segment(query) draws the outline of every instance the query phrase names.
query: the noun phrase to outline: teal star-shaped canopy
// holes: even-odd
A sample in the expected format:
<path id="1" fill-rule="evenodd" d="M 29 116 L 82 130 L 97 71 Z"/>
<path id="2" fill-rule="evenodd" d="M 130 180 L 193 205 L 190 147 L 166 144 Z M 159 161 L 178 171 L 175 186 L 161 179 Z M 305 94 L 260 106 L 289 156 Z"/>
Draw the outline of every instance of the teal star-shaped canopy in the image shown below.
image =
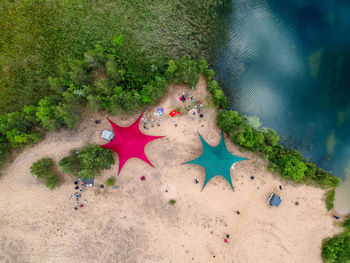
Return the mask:
<path id="1" fill-rule="evenodd" d="M 191 161 L 182 164 L 196 164 L 202 166 L 205 170 L 206 174 L 204 183 L 202 189 L 203 190 L 206 184 L 215 176 L 220 175 L 224 177 L 228 182 L 233 190 L 234 190 L 231 179 L 230 172 L 231 166 L 235 163 L 244 160 L 249 160 L 246 158 L 244 158 L 233 155 L 228 151 L 224 140 L 223 133 L 221 139 L 218 145 L 214 147 L 208 144 L 202 137 L 199 133 L 198 133 L 202 143 L 203 147 L 203 153 L 197 158 Z"/>

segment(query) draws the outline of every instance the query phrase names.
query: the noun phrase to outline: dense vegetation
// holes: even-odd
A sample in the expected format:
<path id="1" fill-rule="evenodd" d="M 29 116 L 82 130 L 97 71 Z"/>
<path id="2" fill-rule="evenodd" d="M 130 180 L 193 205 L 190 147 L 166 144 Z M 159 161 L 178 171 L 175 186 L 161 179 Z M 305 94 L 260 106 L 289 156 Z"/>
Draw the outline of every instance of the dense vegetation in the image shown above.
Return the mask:
<path id="1" fill-rule="evenodd" d="M 199 1 L 183 0 L 164 1 L 160 0 L 98 0 L 94 1 L 76 0 L 72 1 L 64 0 L 60 1 L 54 0 L 5 0 L 0 2 L 0 114 L 23 110 L 23 106 L 35 104 L 42 98 L 55 92 L 49 82 L 47 77 L 56 77 L 62 67 L 66 67 L 70 60 L 82 59 L 85 52 L 92 49 L 98 44 L 108 49 L 114 47 L 110 40 L 115 36 L 123 34 L 128 44 L 125 56 L 132 71 L 139 74 L 152 73 L 154 69 L 161 68 L 171 59 L 177 59 L 185 55 L 190 55 L 194 58 L 207 57 L 210 51 L 208 43 L 223 36 L 222 30 L 214 30 L 220 26 L 219 13 L 228 9 L 231 1 L 219 0 L 203 0 Z"/>
<path id="2" fill-rule="evenodd" d="M 279 138 L 275 131 L 268 129 L 260 129 L 257 127 L 253 127 L 242 115 L 235 111 L 222 110 L 218 115 L 217 120 L 218 127 L 228 133 L 230 139 L 236 144 L 244 149 L 259 153 L 265 158 L 269 160 L 269 166 L 270 170 L 282 175 L 283 178 L 302 183 L 312 182 L 316 183 L 319 187 L 326 188 L 333 188 L 339 184 L 339 179 L 333 176 L 320 168 L 317 168 L 315 164 L 304 160 L 302 154 L 296 150 L 292 150 L 278 144 Z"/>
<path id="3" fill-rule="evenodd" d="M 30 166 L 31 173 L 40 179 L 44 179 L 45 180 L 45 184 L 48 188 L 52 190 L 57 187 L 58 183 L 59 183 L 59 179 L 58 175 L 54 172 L 54 163 L 52 159 L 48 158 L 43 158 L 43 159 L 36 161 L 38 162 L 33 163 L 31 167 Z"/>
<path id="4" fill-rule="evenodd" d="M 348 217 L 346 221 L 342 224 L 345 229 L 346 230 L 342 233 L 337 235 L 331 238 L 327 239 L 324 240 L 322 246 L 322 257 L 325 263 L 349 263 L 350 261 L 350 217 Z"/>
<path id="5" fill-rule="evenodd" d="M 110 169 L 114 163 L 114 159 L 111 151 L 98 146 L 96 145 L 90 144 L 80 150 L 71 150 L 70 155 L 61 159 L 59 162 L 59 164 L 63 172 L 65 173 L 84 178 L 93 178 L 100 175 L 102 170 L 106 169 Z"/>

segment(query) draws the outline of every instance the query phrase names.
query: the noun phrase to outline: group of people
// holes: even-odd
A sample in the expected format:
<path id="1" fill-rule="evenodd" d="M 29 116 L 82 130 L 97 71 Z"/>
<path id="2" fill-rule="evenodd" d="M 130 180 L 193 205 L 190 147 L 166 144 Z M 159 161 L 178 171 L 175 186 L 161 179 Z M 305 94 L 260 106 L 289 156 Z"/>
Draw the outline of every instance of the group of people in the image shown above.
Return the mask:
<path id="1" fill-rule="evenodd" d="M 75 193 L 70 196 L 71 197 L 69 198 L 74 200 L 74 210 L 78 210 L 80 208 L 84 206 L 80 200 L 82 196 L 82 192 L 85 190 L 81 187 L 84 185 L 79 186 L 79 182 L 81 182 L 81 178 L 79 176 L 75 182 L 74 180 L 74 185 Z M 87 202 L 86 199 L 85 202 Z"/>

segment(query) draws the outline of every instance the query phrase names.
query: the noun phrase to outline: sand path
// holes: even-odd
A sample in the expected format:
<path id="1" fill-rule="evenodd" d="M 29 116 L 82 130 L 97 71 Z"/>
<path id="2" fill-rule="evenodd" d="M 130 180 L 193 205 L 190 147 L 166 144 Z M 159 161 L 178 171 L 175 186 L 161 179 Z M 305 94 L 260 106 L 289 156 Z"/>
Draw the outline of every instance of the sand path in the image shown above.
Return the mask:
<path id="1" fill-rule="evenodd" d="M 297 186 L 283 182 L 267 171 L 262 160 L 249 153 L 241 152 L 225 138 L 229 151 L 236 155 L 246 157 L 251 160 L 237 163 L 231 174 L 235 192 L 231 190 L 222 177 L 215 177 L 201 193 L 204 171 L 200 166 L 179 164 L 199 156 L 202 150 L 197 131 L 213 146 L 220 141 L 220 132 L 215 123 L 215 109 L 205 106 L 203 118 L 190 114 L 172 119 L 166 115 L 159 126 L 146 130 L 139 126 L 144 133 L 152 135 L 165 135 L 165 138 L 153 141 L 146 146 L 146 153 L 156 169 L 137 159 L 129 160 L 117 178 L 118 189 L 96 187 L 82 193 L 85 206 L 77 211 L 73 210 L 74 201 L 69 198 L 75 191 L 73 185 L 74 178 L 60 173 L 64 183 L 57 189 L 50 191 L 30 173 L 29 168 L 33 162 L 45 157 L 53 158 L 56 162 L 68 154 L 70 149 L 79 148 L 89 143 L 106 143 L 99 137 L 103 129 L 111 129 L 104 114 L 86 114 L 78 131 L 65 130 L 48 133 L 45 139 L 33 147 L 25 149 L 14 161 L 4 169 L 0 178 L 0 262 L 177 262 L 314 262 L 321 262 L 320 250 L 322 239 L 339 231 L 325 207 L 322 190 L 307 186 Z M 181 86 L 173 86 L 159 104 L 167 112 L 181 106 L 178 96 L 187 89 Z M 280 193 L 284 200 L 279 208 L 268 208 L 267 203 L 268 195 L 280 185 L 284 186 Z M 209 104 L 205 81 L 201 79 L 194 94 L 196 99 L 205 99 L 205 105 Z M 135 121 L 139 113 L 128 116 L 118 116 L 110 118 L 121 125 L 128 125 Z M 106 179 L 116 174 L 118 161 L 116 165 L 96 179 L 97 184 L 105 183 Z M 154 107 L 144 114 L 147 118 L 159 119 L 153 113 Z M 224 243 L 225 234 L 230 234 L 229 243 Z M 102 119 L 101 125 L 95 124 L 94 119 Z M 171 199 L 177 200 L 175 205 L 168 204 Z M 139 180 L 144 174 L 146 181 Z M 200 184 L 193 183 L 197 177 Z M 240 211 L 240 215 L 235 214 L 236 209 Z M 249 176 L 256 176 L 254 181 Z"/>

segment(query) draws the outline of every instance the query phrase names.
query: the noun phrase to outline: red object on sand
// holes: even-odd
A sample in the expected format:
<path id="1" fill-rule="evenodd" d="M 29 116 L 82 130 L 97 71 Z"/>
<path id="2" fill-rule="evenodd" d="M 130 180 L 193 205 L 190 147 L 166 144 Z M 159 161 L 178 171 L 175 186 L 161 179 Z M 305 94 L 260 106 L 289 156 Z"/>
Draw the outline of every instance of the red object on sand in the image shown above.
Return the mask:
<path id="1" fill-rule="evenodd" d="M 145 176 L 143 176 L 139 179 L 144 180 L 145 180 Z"/>
<path id="2" fill-rule="evenodd" d="M 227 239 L 224 239 L 224 242 L 227 243 Z"/>
<path id="3" fill-rule="evenodd" d="M 85 205 L 81 204 L 80 203 L 80 207 L 83 207 Z"/>
<path id="4" fill-rule="evenodd" d="M 182 113 L 175 110 L 172 111 L 168 114 L 172 117 L 173 117 L 178 114 L 178 115 L 182 115 L 180 114 Z"/>
<path id="5" fill-rule="evenodd" d="M 119 126 L 107 118 L 111 125 L 114 131 L 115 135 L 112 141 L 108 143 L 100 146 L 103 148 L 109 149 L 116 152 L 118 155 L 119 160 L 119 164 L 118 175 L 122 168 L 127 161 L 132 158 L 137 158 L 142 160 L 154 167 L 148 159 L 145 153 L 144 149 L 147 144 L 152 141 L 156 139 L 164 137 L 165 136 L 151 136 L 143 134 L 139 129 L 139 124 L 141 120 L 143 113 L 132 125 L 127 127 L 123 127 Z"/>

